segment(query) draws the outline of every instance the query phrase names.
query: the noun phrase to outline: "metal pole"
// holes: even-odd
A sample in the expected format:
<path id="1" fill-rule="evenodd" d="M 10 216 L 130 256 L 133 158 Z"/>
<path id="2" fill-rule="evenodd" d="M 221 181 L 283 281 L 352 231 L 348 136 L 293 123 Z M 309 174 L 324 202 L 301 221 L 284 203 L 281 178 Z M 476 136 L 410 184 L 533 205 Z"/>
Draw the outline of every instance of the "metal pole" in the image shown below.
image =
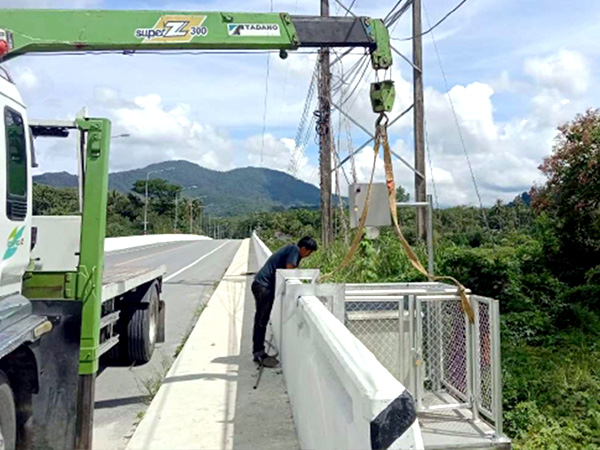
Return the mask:
<path id="1" fill-rule="evenodd" d="M 87 450 L 92 448 L 93 436 L 94 399 L 95 395 L 95 382 L 96 374 L 88 374 L 84 375 L 79 375 L 77 401 L 77 414 L 76 429 L 75 448 L 79 450 Z"/>
<path id="2" fill-rule="evenodd" d="M 151 172 L 147 172 L 146 182 L 145 187 L 145 196 L 144 217 L 144 230 L 143 234 L 146 235 L 147 233 L 147 220 L 148 200 L 148 187 L 149 177 Z"/>
<path id="3" fill-rule="evenodd" d="M 178 217 L 178 197 L 179 193 L 176 193 L 175 198 L 175 216 L 174 227 L 174 231 L 177 231 Z"/>
<path id="4" fill-rule="evenodd" d="M 319 134 L 320 140 L 319 144 L 320 148 L 320 200 L 322 232 L 322 240 L 324 246 L 328 245 L 333 241 L 332 210 L 331 160 L 333 140 L 331 122 L 331 78 L 330 55 L 329 48 L 321 47 L 320 53 L 319 102 Z M 329 0 L 321 0 L 321 17 L 329 17 Z"/>
<path id="5" fill-rule="evenodd" d="M 77 150 L 78 172 L 78 190 L 79 212 L 83 212 L 84 179 L 85 173 L 85 151 L 86 143 L 85 134 L 78 128 L 76 129 L 77 143 Z M 86 106 L 77 113 L 76 118 L 84 118 L 88 116 L 88 111 Z"/>
<path id="6" fill-rule="evenodd" d="M 413 10 L 413 59 L 414 67 L 413 71 L 414 107 L 414 135 L 415 157 L 415 167 L 418 172 L 425 175 L 425 155 L 424 132 L 424 106 L 423 83 L 422 29 L 421 12 L 421 0 L 414 0 L 412 8 Z M 426 178 L 415 175 L 415 201 L 422 202 L 426 201 Z M 420 238 L 425 238 L 426 232 L 426 216 L 427 212 L 420 208 L 417 212 L 417 233 Z"/>
<path id="7" fill-rule="evenodd" d="M 492 353 L 491 358 L 492 367 L 493 395 L 492 405 L 494 416 L 494 423 L 497 437 L 503 437 L 502 398 L 502 382 L 501 365 L 500 332 L 500 322 L 499 318 L 500 314 L 498 301 L 493 300 L 490 305 L 490 310 L 489 317 L 491 329 L 491 349 Z"/>
<path id="8" fill-rule="evenodd" d="M 472 329 L 471 338 L 472 336 L 472 361 L 469 362 L 472 368 L 472 378 L 473 378 L 471 395 L 473 399 L 472 416 L 474 420 L 479 420 L 480 394 L 480 331 L 479 308 L 479 302 L 475 300 L 471 302 L 475 318 L 475 323 L 470 325 Z"/>
<path id="9" fill-rule="evenodd" d="M 432 195 L 428 194 L 427 199 L 428 206 L 427 207 L 427 236 L 426 243 L 427 241 L 428 263 L 428 271 L 432 276 L 434 273 L 434 261 L 433 226 L 433 202 Z M 421 208 L 417 208 L 417 212 L 418 210 Z"/>
<path id="10" fill-rule="evenodd" d="M 190 224 L 189 228 L 190 230 L 190 234 L 193 234 L 193 201 L 194 200 L 190 199 Z"/>

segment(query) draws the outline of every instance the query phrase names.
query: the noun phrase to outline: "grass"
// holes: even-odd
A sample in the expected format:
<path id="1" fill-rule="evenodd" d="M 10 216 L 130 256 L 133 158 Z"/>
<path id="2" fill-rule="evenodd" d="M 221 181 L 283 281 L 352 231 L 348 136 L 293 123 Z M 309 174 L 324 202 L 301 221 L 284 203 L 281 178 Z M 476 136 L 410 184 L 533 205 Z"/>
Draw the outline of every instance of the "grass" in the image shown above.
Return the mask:
<path id="1" fill-rule="evenodd" d="M 146 396 L 146 401 L 149 405 L 158 392 L 172 364 L 172 360 L 165 355 L 163 355 L 160 365 L 158 368 L 154 366 L 151 367 L 151 373 L 135 381 L 138 382 L 138 387 Z"/>

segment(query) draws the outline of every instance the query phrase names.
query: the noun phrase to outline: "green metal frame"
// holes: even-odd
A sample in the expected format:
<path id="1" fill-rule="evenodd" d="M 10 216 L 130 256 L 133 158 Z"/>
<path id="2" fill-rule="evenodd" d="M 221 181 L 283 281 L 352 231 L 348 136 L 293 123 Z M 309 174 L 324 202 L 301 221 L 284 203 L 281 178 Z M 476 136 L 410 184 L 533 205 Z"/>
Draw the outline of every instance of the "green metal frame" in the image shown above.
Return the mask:
<path id="1" fill-rule="evenodd" d="M 369 36 L 376 44 L 376 49 L 371 52 L 371 60 L 373 68 L 377 70 L 382 69 L 387 69 L 391 67 L 393 62 L 389 32 L 383 21 L 371 19 L 366 18 L 365 22 L 368 27 Z"/>
<path id="2" fill-rule="evenodd" d="M 77 274 L 73 272 L 43 272 L 27 271 L 23 279 L 23 295 L 31 300 L 41 299 L 45 300 L 49 299 L 58 300 L 75 300 L 76 296 L 76 286 Z"/>
<path id="3" fill-rule="evenodd" d="M 85 119 L 77 119 L 77 124 L 82 130 L 87 132 L 87 143 L 85 151 L 86 162 L 83 209 L 81 232 L 80 258 L 77 275 L 76 297 L 83 302 L 82 318 L 79 375 L 95 374 L 98 369 L 102 292 L 102 280 L 104 257 L 104 243 L 106 228 L 110 135 L 111 125 L 109 120 L 103 119 Z"/>
<path id="4" fill-rule="evenodd" d="M 49 52 L 109 50 L 116 51 L 194 49 L 297 49 L 300 43 L 289 15 L 276 13 L 239 13 L 155 11 L 67 10 L 39 10 L 8 9 L 0 11 L 0 28 L 12 32 L 12 49 L 7 58 L 30 52 Z M 238 24 L 276 25 L 280 30 L 279 35 L 237 35 L 230 32 L 230 27 Z M 182 21 L 188 21 L 187 25 L 180 27 Z M 165 33 L 166 37 L 157 36 Z"/>

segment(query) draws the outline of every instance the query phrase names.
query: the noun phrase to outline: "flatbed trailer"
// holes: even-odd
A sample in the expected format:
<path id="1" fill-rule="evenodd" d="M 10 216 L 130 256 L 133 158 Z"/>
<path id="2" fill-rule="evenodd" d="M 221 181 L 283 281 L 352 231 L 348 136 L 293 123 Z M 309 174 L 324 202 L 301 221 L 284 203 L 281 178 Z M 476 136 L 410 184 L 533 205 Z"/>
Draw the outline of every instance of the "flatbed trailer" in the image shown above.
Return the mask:
<path id="1" fill-rule="evenodd" d="M 114 361 L 130 363 L 144 363 L 149 361 L 152 356 L 155 344 L 165 342 L 165 303 L 159 298 L 162 291 L 162 278 L 166 271 L 165 265 L 160 267 L 122 268 L 110 267 L 105 269 L 103 275 L 102 298 L 102 309 L 100 329 L 101 335 L 100 339 L 99 356 L 107 355 Z"/>

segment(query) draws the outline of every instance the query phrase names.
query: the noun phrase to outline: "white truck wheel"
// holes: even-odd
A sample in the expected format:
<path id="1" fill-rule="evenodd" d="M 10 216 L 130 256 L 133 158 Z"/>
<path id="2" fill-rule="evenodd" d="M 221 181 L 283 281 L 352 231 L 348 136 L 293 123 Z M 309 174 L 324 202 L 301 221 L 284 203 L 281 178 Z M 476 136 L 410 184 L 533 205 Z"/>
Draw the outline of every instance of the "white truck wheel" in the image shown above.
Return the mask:
<path id="1" fill-rule="evenodd" d="M 15 450 L 16 446 L 16 417 L 14 399 L 13 393 L 6 376 L 4 372 L 0 371 L 0 450 Z"/>
<path id="2" fill-rule="evenodd" d="M 159 296 L 157 286 L 153 285 L 149 294 L 149 301 L 137 307 L 133 313 L 127 326 L 127 347 L 128 359 L 142 364 L 148 362 L 151 358 L 155 347 L 158 327 L 159 313 Z"/>

